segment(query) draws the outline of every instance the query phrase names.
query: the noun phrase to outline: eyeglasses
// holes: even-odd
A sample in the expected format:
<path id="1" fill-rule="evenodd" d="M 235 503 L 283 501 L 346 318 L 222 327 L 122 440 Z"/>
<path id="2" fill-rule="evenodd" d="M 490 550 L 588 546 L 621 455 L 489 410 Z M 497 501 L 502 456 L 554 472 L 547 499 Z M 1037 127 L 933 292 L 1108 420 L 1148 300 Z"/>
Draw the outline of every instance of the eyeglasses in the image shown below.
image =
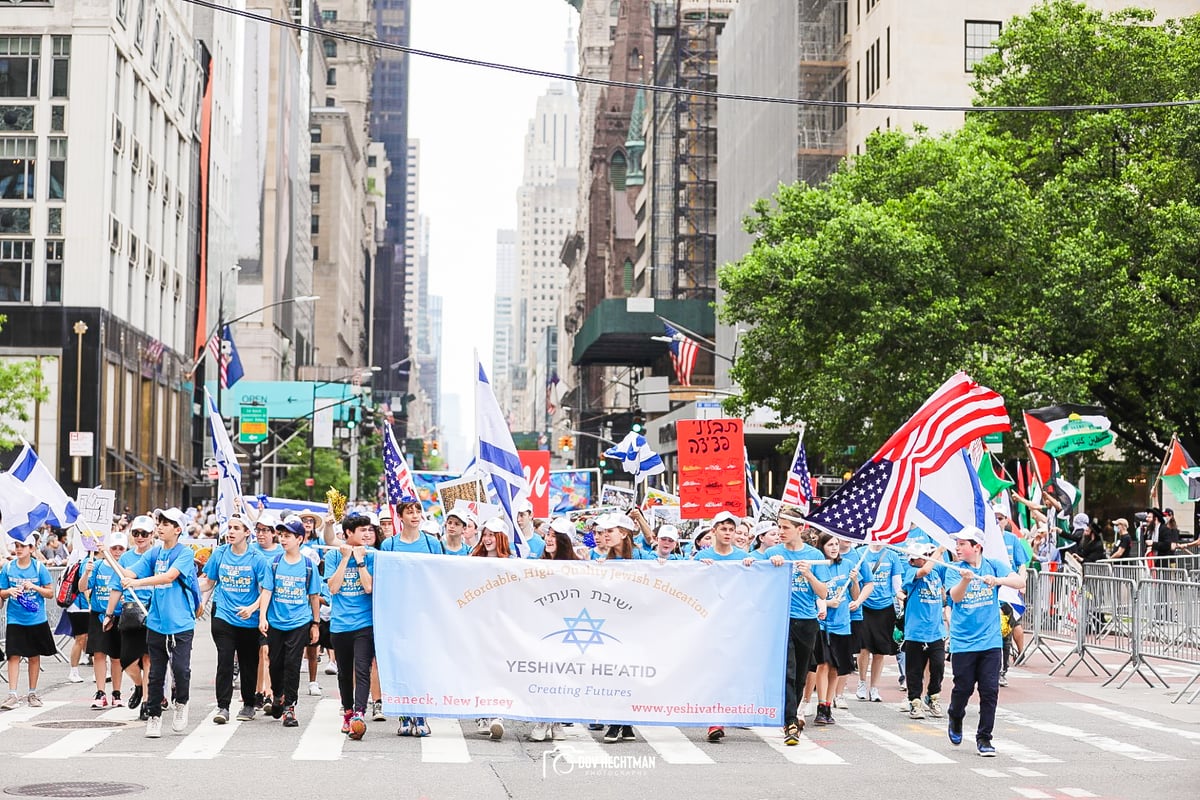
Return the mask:
<path id="1" fill-rule="evenodd" d="M 135 538 L 146 538 L 151 536 L 152 533 L 138 530 L 133 530 L 130 535 Z"/>

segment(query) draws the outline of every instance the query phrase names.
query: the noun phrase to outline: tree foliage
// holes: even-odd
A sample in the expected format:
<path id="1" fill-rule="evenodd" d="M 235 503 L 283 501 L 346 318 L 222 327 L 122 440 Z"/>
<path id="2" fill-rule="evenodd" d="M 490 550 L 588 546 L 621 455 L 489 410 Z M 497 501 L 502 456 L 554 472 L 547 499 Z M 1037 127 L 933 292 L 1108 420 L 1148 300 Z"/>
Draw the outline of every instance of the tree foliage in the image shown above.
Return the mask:
<path id="1" fill-rule="evenodd" d="M 19 442 L 21 434 L 18 423 L 28 422 L 31 418 L 30 410 L 36 402 L 45 401 L 50 396 L 42 381 L 41 371 L 37 361 L 31 359 L 20 361 L 0 361 L 0 448 L 11 448 Z M 0 329 L 6 323 L 8 318 L 0 314 Z"/>
<path id="2" fill-rule="evenodd" d="M 871 452 L 958 368 L 1003 394 L 1019 428 L 1019 410 L 1055 402 L 1099 402 L 1107 408 L 1124 445 L 1154 463 L 1174 430 L 1195 449 L 1200 442 L 1196 375 L 1200 323 L 1200 107 L 1183 107 L 1095 112 L 971 113 L 961 130 L 943 136 L 889 132 L 873 135 L 865 151 L 819 186 L 782 186 L 772 202 L 760 201 L 745 224 L 756 240 L 748 255 L 721 270 L 724 321 L 751 323 L 732 374 L 742 390 L 737 406 L 771 405 L 786 419 L 808 421 L 807 445 L 835 465 L 862 459 L 838 459 L 849 444 Z M 975 67 L 979 105 L 1099 104 L 1194 98 L 1200 69 L 1200 17 L 1152 27 L 1148 12 L 1128 11 L 1105 16 L 1078 3 L 1054 0 L 1009 23 L 994 54 Z"/>
<path id="3" fill-rule="evenodd" d="M 275 492 L 280 497 L 306 500 L 309 496 L 309 488 L 305 482 L 309 475 L 310 451 L 303 436 L 298 436 L 282 448 L 277 457 L 280 462 L 291 464 L 284 477 L 278 482 Z M 311 453 L 313 468 L 314 485 L 312 489 L 312 498 L 322 502 L 329 487 L 335 488 L 343 494 L 347 494 L 349 487 L 349 472 L 339 451 L 326 448 L 314 448 Z"/>

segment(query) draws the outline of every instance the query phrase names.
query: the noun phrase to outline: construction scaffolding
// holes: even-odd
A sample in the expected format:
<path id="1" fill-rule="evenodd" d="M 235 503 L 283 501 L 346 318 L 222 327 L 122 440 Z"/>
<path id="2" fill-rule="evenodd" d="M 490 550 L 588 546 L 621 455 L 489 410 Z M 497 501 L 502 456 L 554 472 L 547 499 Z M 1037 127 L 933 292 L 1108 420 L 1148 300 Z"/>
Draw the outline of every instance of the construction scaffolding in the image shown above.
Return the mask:
<path id="1" fill-rule="evenodd" d="M 847 45 L 849 38 L 847 0 L 802 0 L 798 3 L 799 63 L 799 98 L 844 101 L 848 99 Z M 800 106 L 797 112 L 797 170 L 799 179 L 813 185 L 823 182 L 836 168 L 846 154 L 846 125 L 847 111 L 844 107 Z"/>

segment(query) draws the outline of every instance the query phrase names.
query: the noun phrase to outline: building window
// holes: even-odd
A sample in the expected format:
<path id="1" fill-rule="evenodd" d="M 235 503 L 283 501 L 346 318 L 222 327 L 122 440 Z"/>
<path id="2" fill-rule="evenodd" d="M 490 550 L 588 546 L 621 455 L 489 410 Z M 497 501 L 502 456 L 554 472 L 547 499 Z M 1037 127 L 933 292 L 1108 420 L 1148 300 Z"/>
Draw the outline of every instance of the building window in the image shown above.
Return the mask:
<path id="1" fill-rule="evenodd" d="M 48 209 L 48 220 L 47 233 L 50 235 L 62 235 L 62 207 L 52 207 Z"/>
<path id="2" fill-rule="evenodd" d="M 628 58 L 628 70 L 635 72 L 641 72 L 643 65 L 643 58 L 638 49 L 635 47 L 630 50 Z"/>
<path id="3" fill-rule="evenodd" d="M 328 58 L 336 58 L 338 54 L 338 44 L 336 40 L 331 38 L 325 38 L 323 41 L 324 56 Z"/>
<path id="4" fill-rule="evenodd" d="M 310 158 L 310 172 L 320 172 L 320 155 L 311 155 Z"/>
<path id="5" fill-rule="evenodd" d="M 116 10 L 117 18 L 123 27 L 125 26 L 127 11 L 128 0 L 117 0 L 117 6 Z"/>
<path id="6" fill-rule="evenodd" d="M 135 37 L 134 42 L 136 47 L 139 51 L 143 48 L 145 29 L 145 10 L 146 0 L 138 0 L 138 7 L 135 28 Z"/>
<path id="7" fill-rule="evenodd" d="M 46 245 L 46 270 L 45 303 L 62 303 L 62 283 L 64 242 L 60 240 L 47 240 Z"/>
<path id="8" fill-rule="evenodd" d="M 620 4 L 619 0 L 611 0 L 610 4 L 609 13 L 610 16 L 618 16 L 619 12 Z"/>
<path id="9" fill-rule="evenodd" d="M 36 154 L 36 139 L 31 137 L 0 138 L 0 199 L 34 199 L 34 174 Z"/>
<path id="10" fill-rule="evenodd" d="M 51 107 L 51 118 L 50 131 L 59 133 L 65 132 L 65 121 L 66 107 L 63 105 L 55 105 Z"/>
<path id="11" fill-rule="evenodd" d="M 63 137 L 51 137 L 49 141 L 49 192 L 48 199 L 55 200 L 61 200 L 65 198 L 66 171 L 67 161 L 67 139 Z"/>
<path id="12" fill-rule="evenodd" d="M 328 68 L 326 74 L 326 86 L 336 86 L 337 83 L 336 68 Z"/>
<path id="13" fill-rule="evenodd" d="M 998 21 L 978 21 L 966 20 L 965 25 L 965 72 L 973 72 L 975 65 L 989 54 L 997 52 L 994 42 L 1000 36 L 1002 23 Z"/>
<path id="14" fill-rule="evenodd" d="M 377 156 L 373 155 L 368 155 L 367 164 L 368 167 L 377 167 Z"/>
<path id="15" fill-rule="evenodd" d="M 1 240 L 0 245 L 0 302 L 29 302 L 32 276 L 34 241 L 30 240 Z"/>
<path id="16" fill-rule="evenodd" d="M 626 168 L 627 163 L 623 153 L 619 151 L 615 151 L 611 157 L 609 174 L 610 184 L 614 190 L 621 191 L 625 190 Z"/>
<path id="17" fill-rule="evenodd" d="M 310 185 L 311 193 L 311 202 L 314 206 L 320 203 L 320 185 Z"/>
<path id="18" fill-rule="evenodd" d="M 36 106 L 31 105 L 0 105 L 0 131 L 7 132 L 34 132 Z"/>
<path id="19" fill-rule="evenodd" d="M 319 234 L 320 227 L 319 220 L 319 215 L 311 215 L 311 224 L 310 233 L 314 235 Z"/>
<path id="20" fill-rule="evenodd" d="M 318 125 L 310 126 L 310 139 L 311 143 L 320 143 L 322 140 L 322 128 Z"/>
<path id="21" fill-rule="evenodd" d="M 312 257 L 314 262 L 319 261 L 319 247 L 315 245 L 313 247 L 313 253 Z"/>
<path id="22" fill-rule="evenodd" d="M 166 57 L 164 84 L 165 92 L 169 97 L 173 92 L 173 81 L 175 65 L 175 53 L 176 47 L 175 38 L 172 34 L 169 39 Z"/>
<path id="23" fill-rule="evenodd" d="M 69 61 L 71 40 L 69 36 L 54 36 L 53 41 L 52 70 L 52 81 L 51 98 L 68 98 L 69 70 Z"/>
<path id="24" fill-rule="evenodd" d="M 336 107 L 336 98 L 330 96 L 325 98 L 325 107 Z"/>
<path id="25" fill-rule="evenodd" d="M 161 14 L 156 14 L 155 16 L 151 41 L 150 62 L 150 66 L 152 71 L 157 74 L 159 70 L 159 59 L 161 48 L 162 23 Z"/>
<path id="26" fill-rule="evenodd" d="M 879 39 L 876 39 L 874 43 L 867 49 L 866 97 L 870 98 L 881 86 L 881 44 Z"/>
<path id="27" fill-rule="evenodd" d="M 632 294 L 634 281 L 634 266 L 631 259 L 626 258 L 623 265 L 623 289 L 627 295 Z M 542 300 L 546 299 L 544 295 Z"/>
<path id="28" fill-rule="evenodd" d="M 0 37 L 0 97 L 21 97 L 36 98 L 38 94 L 38 85 L 40 37 Z"/>
<path id="29" fill-rule="evenodd" d="M 0 234 L 10 235 L 15 234 L 32 234 L 32 207 L 5 207 L 0 209 Z"/>
<path id="30" fill-rule="evenodd" d="M 338 12 L 335 10 L 322 10 L 321 17 L 323 21 L 328 22 L 337 21 L 338 17 Z"/>

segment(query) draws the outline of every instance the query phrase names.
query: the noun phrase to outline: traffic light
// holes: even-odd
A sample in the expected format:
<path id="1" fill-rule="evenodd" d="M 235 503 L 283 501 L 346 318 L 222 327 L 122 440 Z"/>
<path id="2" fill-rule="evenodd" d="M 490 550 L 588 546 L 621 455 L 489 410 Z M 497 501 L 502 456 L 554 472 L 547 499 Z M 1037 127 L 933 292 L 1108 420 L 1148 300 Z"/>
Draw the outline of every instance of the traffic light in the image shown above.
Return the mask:
<path id="1" fill-rule="evenodd" d="M 631 431 L 636 434 L 643 434 L 645 431 L 645 426 L 646 418 L 643 412 L 639 409 L 635 409 L 633 412 Z"/>
<path id="2" fill-rule="evenodd" d="M 611 476 L 615 474 L 615 468 L 603 457 L 599 459 L 598 465 L 602 476 Z"/>
<path id="3" fill-rule="evenodd" d="M 439 442 L 436 440 L 432 440 L 430 448 L 430 454 L 433 456 L 439 456 Z"/>
<path id="4" fill-rule="evenodd" d="M 568 452 L 574 450 L 574 440 L 572 436 L 561 436 L 559 439 L 559 449 L 564 452 Z"/>
<path id="5" fill-rule="evenodd" d="M 346 427 L 351 430 L 357 427 L 359 420 L 359 406 L 353 405 L 348 409 Z"/>

